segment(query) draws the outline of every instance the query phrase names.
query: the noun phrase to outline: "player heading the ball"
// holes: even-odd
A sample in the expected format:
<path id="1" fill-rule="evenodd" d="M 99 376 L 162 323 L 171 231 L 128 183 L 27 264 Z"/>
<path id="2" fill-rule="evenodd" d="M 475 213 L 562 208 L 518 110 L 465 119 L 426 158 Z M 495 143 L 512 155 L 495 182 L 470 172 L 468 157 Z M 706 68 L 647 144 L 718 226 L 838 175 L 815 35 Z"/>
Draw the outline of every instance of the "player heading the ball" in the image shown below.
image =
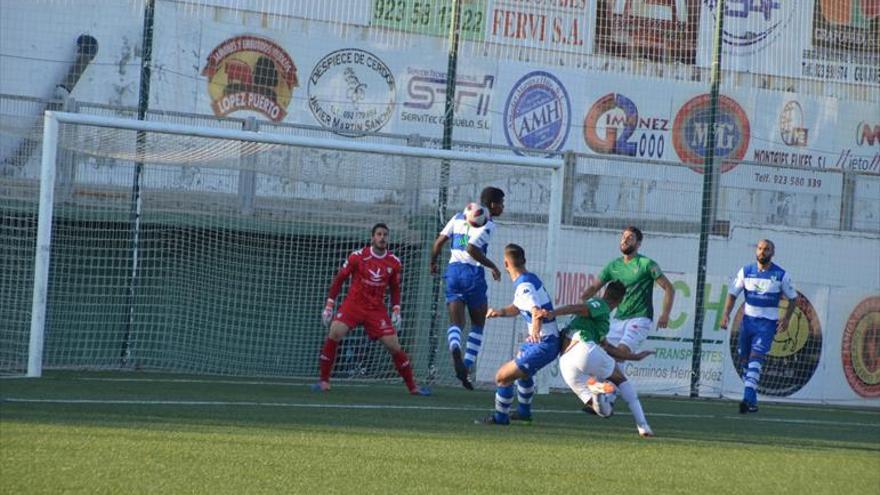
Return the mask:
<path id="1" fill-rule="evenodd" d="M 466 389 L 473 390 L 469 376 L 482 346 L 483 332 L 488 304 L 484 267 L 490 270 L 495 281 L 500 280 L 501 272 L 488 257 L 489 242 L 495 229 L 493 218 L 500 216 L 504 210 L 504 191 L 495 187 L 486 187 L 481 192 L 479 205 L 472 203 L 463 211 L 453 216 L 439 234 L 431 249 L 430 270 L 433 275 L 439 273 L 437 260 L 445 243 L 450 240 L 450 259 L 445 273 L 446 289 L 446 300 L 450 323 L 447 333 L 448 347 L 451 353 L 456 376 Z M 462 330 L 465 325 L 465 307 L 469 313 L 471 324 L 464 355 L 462 357 Z"/>

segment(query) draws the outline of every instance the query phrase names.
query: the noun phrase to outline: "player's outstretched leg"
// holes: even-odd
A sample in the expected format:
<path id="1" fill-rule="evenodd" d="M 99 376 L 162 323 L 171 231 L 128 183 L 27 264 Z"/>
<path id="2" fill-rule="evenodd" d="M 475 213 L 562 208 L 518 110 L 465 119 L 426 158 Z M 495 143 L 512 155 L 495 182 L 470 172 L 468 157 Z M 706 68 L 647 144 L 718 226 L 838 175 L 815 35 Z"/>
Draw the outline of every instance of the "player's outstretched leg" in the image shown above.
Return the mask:
<path id="1" fill-rule="evenodd" d="M 641 437 L 646 438 L 655 436 L 648 423 L 635 389 L 627 379 L 618 385 L 618 389 L 621 397 L 626 401 L 635 420 L 638 432 Z"/>

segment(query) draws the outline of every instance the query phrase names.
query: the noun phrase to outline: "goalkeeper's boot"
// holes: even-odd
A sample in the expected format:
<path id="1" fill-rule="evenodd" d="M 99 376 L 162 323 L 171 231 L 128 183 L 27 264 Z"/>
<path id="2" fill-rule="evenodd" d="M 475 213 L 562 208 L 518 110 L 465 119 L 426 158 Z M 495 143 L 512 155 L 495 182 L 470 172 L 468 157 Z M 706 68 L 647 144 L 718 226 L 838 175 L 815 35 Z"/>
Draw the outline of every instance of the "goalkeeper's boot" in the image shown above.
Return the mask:
<path id="1" fill-rule="evenodd" d="M 529 426 L 532 424 L 533 419 L 532 415 L 522 415 L 516 410 L 512 410 L 509 415 L 509 420 L 512 422 L 516 421 L 517 422 L 524 425 Z"/>
<path id="2" fill-rule="evenodd" d="M 469 379 L 469 368 L 464 364 L 460 347 L 457 347 L 450 352 L 452 352 L 453 364 L 456 376 L 461 382 L 463 387 L 468 390 L 473 390 L 474 388 Z"/>
<path id="3" fill-rule="evenodd" d="M 315 392 L 325 392 L 330 390 L 330 383 L 327 381 L 320 381 L 316 383 L 311 385 L 310 384 L 310 389 Z"/>
<path id="4" fill-rule="evenodd" d="M 650 438 L 655 436 L 653 432 L 647 423 L 642 425 L 637 425 L 638 435 L 643 438 Z"/>
<path id="5" fill-rule="evenodd" d="M 491 414 L 474 420 L 474 424 L 489 425 L 509 425 L 509 418 L 507 422 L 501 421 L 497 418 L 495 414 Z"/>
<path id="6" fill-rule="evenodd" d="M 430 387 L 422 386 L 414 389 L 410 390 L 410 394 L 416 396 L 431 396 L 432 394 Z"/>

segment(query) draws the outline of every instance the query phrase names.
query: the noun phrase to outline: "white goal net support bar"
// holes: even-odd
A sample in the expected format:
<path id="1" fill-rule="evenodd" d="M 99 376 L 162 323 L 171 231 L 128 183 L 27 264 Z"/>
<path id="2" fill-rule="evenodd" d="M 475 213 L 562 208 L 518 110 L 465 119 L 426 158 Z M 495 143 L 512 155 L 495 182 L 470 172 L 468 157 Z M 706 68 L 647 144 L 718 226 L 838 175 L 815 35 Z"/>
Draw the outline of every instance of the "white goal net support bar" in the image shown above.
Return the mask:
<path id="1" fill-rule="evenodd" d="M 440 188 L 448 189 L 447 216 L 478 199 L 481 188 L 492 185 L 507 191 L 507 207 L 488 254 L 500 267 L 504 244 L 515 242 L 525 246 L 530 268 L 554 291 L 565 167 L 562 159 L 464 152 L 192 126 L 50 111 L 45 113 L 26 376 L 39 377 L 44 367 L 90 369 L 128 368 L 217 374 L 316 376 L 317 356 L 326 331 L 318 318 L 331 278 L 349 252 L 368 244 L 370 226 L 383 221 L 391 227 L 391 248 L 404 262 L 404 325 L 399 330 L 403 346 L 412 355 L 418 379 L 454 383 L 446 347 L 447 314 L 443 304 L 442 280 L 427 274 L 430 246 L 445 218 L 439 217 Z M 389 358 L 358 331 L 350 333 L 339 353 L 334 376 L 395 379 Z M 482 362 L 488 367 L 511 357 L 525 325 L 508 320 L 487 325 Z M 511 283 L 504 274 L 501 284 L 490 281 L 490 306 L 507 305 L 512 299 Z"/>

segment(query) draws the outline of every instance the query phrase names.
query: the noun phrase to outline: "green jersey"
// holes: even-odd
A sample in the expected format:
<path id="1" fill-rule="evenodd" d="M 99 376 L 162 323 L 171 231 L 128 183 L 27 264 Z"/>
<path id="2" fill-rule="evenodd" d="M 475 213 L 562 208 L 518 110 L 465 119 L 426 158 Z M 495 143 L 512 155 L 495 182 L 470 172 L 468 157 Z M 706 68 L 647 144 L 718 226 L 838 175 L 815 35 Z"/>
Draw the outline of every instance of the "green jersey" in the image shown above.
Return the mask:
<path id="1" fill-rule="evenodd" d="M 589 310 L 589 317 L 578 316 L 573 319 L 568 326 L 571 329 L 578 331 L 583 342 L 588 342 L 601 343 L 605 338 L 609 331 L 609 319 L 611 311 L 604 299 L 598 298 L 591 298 L 585 302 Z"/>
<path id="2" fill-rule="evenodd" d="M 629 262 L 625 262 L 623 257 L 618 258 L 607 264 L 599 274 L 599 279 L 604 283 L 617 280 L 623 283 L 626 288 L 626 293 L 617 310 L 615 318 L 619 320 L 624 320 L 639 317 L 646 317 L 653 320 L 653 289 L 654 281 L 663 275 L 662 271 L 656 262 L 645 256 L 637 254 Z"/>

